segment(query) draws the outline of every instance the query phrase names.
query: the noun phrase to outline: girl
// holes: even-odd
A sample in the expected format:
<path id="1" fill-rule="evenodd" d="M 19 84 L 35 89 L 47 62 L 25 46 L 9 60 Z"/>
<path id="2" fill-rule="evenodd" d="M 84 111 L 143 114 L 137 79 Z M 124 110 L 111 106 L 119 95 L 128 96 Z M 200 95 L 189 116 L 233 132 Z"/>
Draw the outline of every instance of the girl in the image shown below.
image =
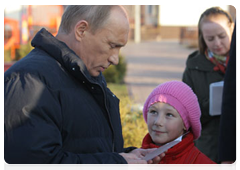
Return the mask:
<path id="1" fill-rule="evenodd" d="M 149 133 L 144 137 L 142 144 L 142 148 L 157 148 L 171 141 L 188 132 L 190 132 L 183 137 L 181 142 L 171 148 L 167 151 L 165 156 L 161 159 L 160 163 L 169 164 L 211 164 L 215 163 L 198 150 L 194 145 L 193 141 L 199 138 L 201 132 L 201 128 L 200 117 L 201 113 L 196 95 L 193 92 L 189 86 L 182 82 L 178 81 L 171 81 L 162 84 L 156 87 L 149 96 L 144 104 L 143 113 L 144 118 L 148 126 Z"/>
<path id="2" fill-rule="evenodd" d="M 202 130 L 202 134 L 200 138 L 195 142 L 196 147 L 214 161 L 218 163 L 218 150 L 219 130 L 220 116 L 209 116 L 209 88 L 210 84 L 215 82 L 222 81 L 224 77 L 227 65 L 229 58 L 229 54 L 231 38 L 234 26 L 231 16 L 225 11 L 218 7 L 214 7 L 207 10 L 201 15 L 198 26 L 199 38 L 198 36 L 199 44 L 199 50 L 191 54 L 188 58 L 186 64 L 186 68 L 184 72 L 182 80 L 192 88 L 197 96 L 202 114 L 201 119 Z"/>

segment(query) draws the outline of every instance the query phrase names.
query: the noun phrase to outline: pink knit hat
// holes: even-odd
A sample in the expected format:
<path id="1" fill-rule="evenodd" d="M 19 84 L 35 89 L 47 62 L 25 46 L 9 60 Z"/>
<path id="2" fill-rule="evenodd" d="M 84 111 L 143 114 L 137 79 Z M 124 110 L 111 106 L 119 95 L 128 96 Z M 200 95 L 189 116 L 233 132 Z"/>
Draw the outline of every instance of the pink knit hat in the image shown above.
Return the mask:
<path id="1" fill-rule="evenodd" d="M 193 133 L 194 137 L 195 140 L 199 138 L 201 133 L 201 126 L 200 119 L 201 113 L 197 97 L 189 86 L 184 83 L 180 81 L 171 81 L 164 83 L 157 86 L 151 93 L 148 97 L 144 105 L 143 111 L 143 115 L 146 122 L 147 122 L 147 118 L 148 108 L 153 104 L 157 102 L 161 102 L 169 104 L 177 110 L 181 117 L 187 130 L 191 129 Z"/>

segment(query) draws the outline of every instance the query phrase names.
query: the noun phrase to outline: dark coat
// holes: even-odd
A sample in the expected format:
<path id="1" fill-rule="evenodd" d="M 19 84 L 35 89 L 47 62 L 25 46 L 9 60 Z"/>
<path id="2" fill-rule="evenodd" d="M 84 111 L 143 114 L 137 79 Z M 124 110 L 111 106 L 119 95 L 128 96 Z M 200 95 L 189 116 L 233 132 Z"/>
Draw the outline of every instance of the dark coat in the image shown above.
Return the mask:
<path id="1" fill-rule="evenodd" d="M 222 104 L 222 112 L 220 124 L 220 128 L 219 147 L 219 161 L 235 161 L 236 159 L 236 22 L 235 24 L 235 28 L 232 37 L 232 39 L 230 51 L 230 57 L 224 81 L 223 99 Z"/>
<path id="2" fill-rule="evenodd" d="M 184 72 L 182 80 L 192 88 L 196 95 L 197 95 L 201 110 L 201 122 L 204 127 L 204 124 L 213 119 L 220 116 L 215 116 L 213 117 L 209 115 L 209 87 L 211 83 L 222 81 L 224 77 L 223 73 L 219 71 L 214 71 L 213 69 L 215 65 L 208 60 L 205 56 L 201 54 L 197 51 L 196 51 L 189 55 L 189 56 L 186 63 L 186 68 Z"/>
<path id="3" fill-rule="evenodd" d="M 44 29 L 37 33 L 31 43 L 35 48 L 25 57 L 10 68 L 4 75 L 4 104 L 5 108 L 4 112 L 4 125 L 5 129 L 4 138 L 4 155 L 6 163 L 55 163 L 67 163 L 65 164 L 81 163 L 85 164 L 90 163 L 127 163 L 123 157 L 117 153 L 124 152 L 123 146 L 122 129 L 120 120 L 119 107 L 119 99 L 106 87 L 106 83 L 102 74 L 95 78 L 91 77 L 81 59 L 70 49 L 64 43 L 59 41 Z"/>
<path id="4" fill-rule="evenodd" d="M 188 58 L 186 64 L 186 68 L 183 75 L 183 81 L 191 87 L 197 96 L 200 105 L 201 113 L 201 120 L 202 128 L 201 135 L 199 139 L 195 141 L 195 144 L 198 149 L 215 162 L 219 161 L 218 160 L 218 150 L 219 134 L 220 116 L 213 116 L 209 115 L 209 87 L 211 83 L 222 81 L 224 78 L 224 74 L 219 71 L 214 71 L 214 67 L 215 65 L 204 56 L 197 51 L 194 51 Z"/>

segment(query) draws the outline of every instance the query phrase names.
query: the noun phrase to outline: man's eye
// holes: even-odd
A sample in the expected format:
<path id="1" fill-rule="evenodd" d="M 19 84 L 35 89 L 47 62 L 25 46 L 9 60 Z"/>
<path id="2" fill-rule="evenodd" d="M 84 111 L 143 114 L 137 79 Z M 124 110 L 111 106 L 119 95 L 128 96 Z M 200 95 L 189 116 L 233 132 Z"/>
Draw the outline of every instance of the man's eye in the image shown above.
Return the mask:
<path id="1" fill-rule="evenodd" d="M 111 43 L 110 46 L 111 48 L 115 48 L 116 46 L 116 45 Z"/>

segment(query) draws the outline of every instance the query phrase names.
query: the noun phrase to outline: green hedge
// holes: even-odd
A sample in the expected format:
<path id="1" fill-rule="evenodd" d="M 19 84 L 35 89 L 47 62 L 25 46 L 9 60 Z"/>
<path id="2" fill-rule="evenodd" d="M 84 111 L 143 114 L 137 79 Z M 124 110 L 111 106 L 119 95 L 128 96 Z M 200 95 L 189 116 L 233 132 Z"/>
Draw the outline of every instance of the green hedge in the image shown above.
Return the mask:
<path id="1" fill-rule="evenodd" d="M 4 62 L 18 61 L 19 60 L 26 56 L 33 48 L 31 45 L 31 41 L 30 41 L 26 44 L 21 44 L 19 49 L 14 49 L 16 50 L 15 52 L 15 56 L 13 60 L 11 58 L 11 51 L 10 49 L 6 50 L 4 50 Z"/>

